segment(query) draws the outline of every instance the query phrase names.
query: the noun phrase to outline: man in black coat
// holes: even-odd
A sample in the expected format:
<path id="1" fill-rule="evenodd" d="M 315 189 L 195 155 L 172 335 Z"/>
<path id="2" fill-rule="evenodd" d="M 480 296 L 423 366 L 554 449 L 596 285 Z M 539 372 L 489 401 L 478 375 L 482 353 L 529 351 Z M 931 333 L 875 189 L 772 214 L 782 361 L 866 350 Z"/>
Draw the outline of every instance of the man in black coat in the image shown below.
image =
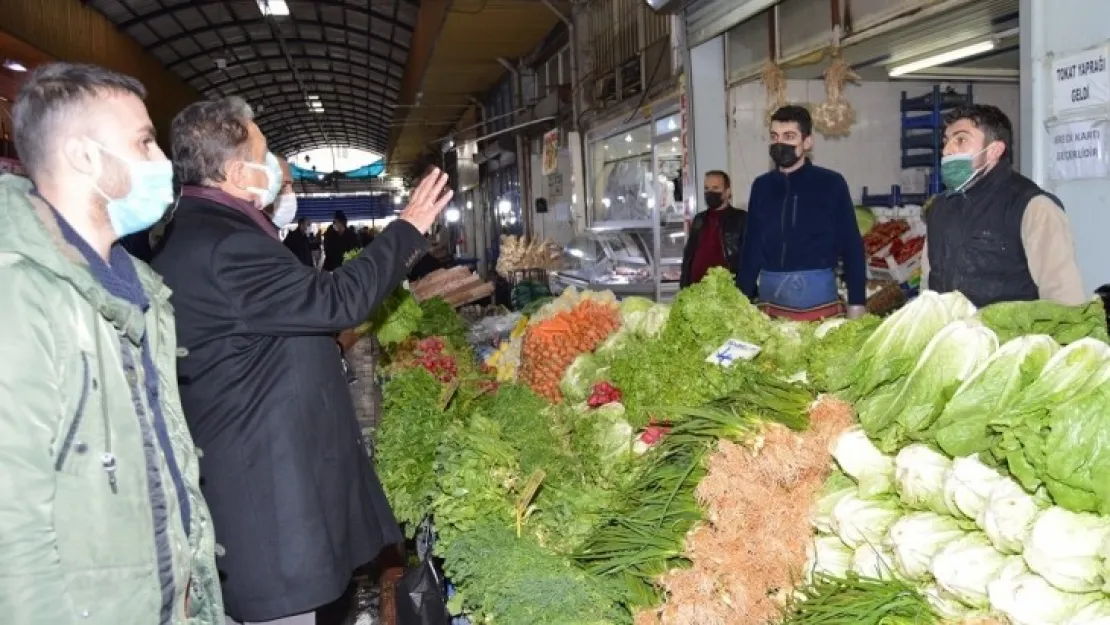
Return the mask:
<path id="1" fill-rule="evenodd" d="M 297 227 L 287 234 L 283 242 L 286 247 L 305 265 L 310 267 L 314 266 L 312 255 L 312 244 L 308 234 L 308 219 L 302 216 L 297 222 Z"/>
<path id="2" fill-rule="evenodd" d="M 333 222 L 324 235 L 324 258 L 323 269 L 331 271 L 337 268 L 343 264 L 345 254 L 361 246 L 357 233 L 348 227 L 348 221 L 346 215 L 341 211 L 336 211 Z"/>
<path id="3" fill-rule="evenodd" d="M 723 267 L 735 270 L 738 264 L 747 218 L 747 212 L 734 208 L 731 204 L 732 194 L 730 177 L 725 171 L 713 170 L 706 174 L 704 184 L 704 197 L 707 209 L 694 217 L 684 251 L 680 279 L 680 287 L 684 288 L 700 281 L 711 268 Z"/>
<path id="4" fill-rule="evenodd" d="M 331 272 L 318 272 L 302 264 L 278 239 L 276 229 L 261 212 L 280 187 L 280 170 L 244 101 L 232 98 L 191 104 L 176 117 L 171 129 L 174 166 L 183 187 L 172 228 L 153 264 L 173 290 L 179 349 L 178 377 L 183 407 L 201 458 L 203 488 L 223 555 L 218 558 L 226 609 L 233 623 L 313 623 L 320 608 L 342 597 L 356 568 L 373 561 L 384 548 L 403 539 L 366 451 L 334 336 L 342 330 L 360 325 L 403 278 L 428 247 L 423 236 L 450 198 L 445 175 L 435 170 L 413 191 L 409 205 L 357 258 Z"/>

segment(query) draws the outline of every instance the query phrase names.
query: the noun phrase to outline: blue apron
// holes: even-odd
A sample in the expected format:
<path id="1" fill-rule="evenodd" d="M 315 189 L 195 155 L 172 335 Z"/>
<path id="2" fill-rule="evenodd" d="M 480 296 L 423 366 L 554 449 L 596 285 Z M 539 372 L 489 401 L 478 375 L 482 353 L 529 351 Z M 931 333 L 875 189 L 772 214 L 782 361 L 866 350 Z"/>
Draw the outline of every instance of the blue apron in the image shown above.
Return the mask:
<path id="1" fill-rule="evenodd" d="M 759 278 L 759 303 L 799 311 L 805 311 L 840 303 L 840 298 L 836 276 L 832 268 L 784 272 L 761 271 Z"/>

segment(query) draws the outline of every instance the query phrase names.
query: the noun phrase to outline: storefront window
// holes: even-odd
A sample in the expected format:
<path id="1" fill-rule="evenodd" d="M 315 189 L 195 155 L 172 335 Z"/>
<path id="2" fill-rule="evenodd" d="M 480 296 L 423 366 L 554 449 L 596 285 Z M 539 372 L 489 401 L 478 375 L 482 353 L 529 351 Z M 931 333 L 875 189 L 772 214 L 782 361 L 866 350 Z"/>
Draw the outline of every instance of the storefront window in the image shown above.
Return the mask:
<path id="1" fill-rule="evenodd" d="M 592 146 L 593 155 L 594 193 L 592 200 L 593 221 L 642 221 L 651 219 L 654 198 L 652 146 L 651 141 L 651 125 L 647 124 L 594 142 Z"/>
<path id="2" fill-rule="evenodd" d="M 684 220 L 683 206 L 680 200 L 676 198 L 676 190 L 682 188 L 682 164 L 680 115 L 676 114 L 655 120 L 655 134 L 653 148 L 655 163 L 656 184 L 655 189 L 656 201 L 662 222 L 680 222 Z"/>

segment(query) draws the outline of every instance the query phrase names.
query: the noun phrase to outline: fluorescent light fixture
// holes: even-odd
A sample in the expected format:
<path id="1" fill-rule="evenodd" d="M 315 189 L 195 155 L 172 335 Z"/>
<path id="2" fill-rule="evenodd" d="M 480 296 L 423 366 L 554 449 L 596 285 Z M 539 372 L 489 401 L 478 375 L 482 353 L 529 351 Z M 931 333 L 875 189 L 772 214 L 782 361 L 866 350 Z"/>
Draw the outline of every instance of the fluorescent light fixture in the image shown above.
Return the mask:
<path id="1" fill-rule="evenodd" d="M 473 208 L 473 202 L 469 200 L 466 202 L 466 206 L 467 210 L 472 210 Z"/>
<path id="2" fill-rule="evenodd" d="M 307 98 L 307 102 L 309 106 L 310 110 L 316 113 L 324 113 L 324 108 L 322 103 L 318 95 L 308 95 Z"/>
<path id="3" fill-rule="evenodd" d="M 28 68 L 21 63 L 17 61 L 8 59 L 4 61 L 3 67 L 11 71 L 18 72 L 26 72 Z"/>
<path id="4" fill-rule="evenodd" d="M 992 51 L 996 46 L 994 39 L 962 47 L 891 68 L 888 73 L 890 77 L 896 77 L 917 71 L 949 63 L 966 58 Z"/>
<path id="5" fill-rule="evenodd" d="M 265 16 L 284 17 L 290 15 L 290 11 L 286 0 L 257 0 L 257 4 L 261 12 Z"/>
<path id="6" fill-rule="evenodd" d="M 451 207 L 453 208 L 448 208 L 445 212 L 445 218 L 448 223 L 455 223 L 459 221 L 460 217 L 460 212 L 457 208 Z"/>

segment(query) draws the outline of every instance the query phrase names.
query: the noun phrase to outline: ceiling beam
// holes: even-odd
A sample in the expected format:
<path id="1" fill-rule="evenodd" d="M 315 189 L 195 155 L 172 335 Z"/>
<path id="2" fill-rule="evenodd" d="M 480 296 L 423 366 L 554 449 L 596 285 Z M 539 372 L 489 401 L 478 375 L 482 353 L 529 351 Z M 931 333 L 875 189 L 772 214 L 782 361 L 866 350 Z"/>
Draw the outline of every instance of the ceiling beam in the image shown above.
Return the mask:
<path id="1" fill-rule="evenodd" d="M 403 128 L 403 124 L 415 104 L 436 45 L 448 15 L 450 4 L 450 0 L 425 0 L 421 3 L 414 30 L 397 103 L 399 107 L 395 114 L 395 125 L 391 130 L 385 157 L 387 166 L 390 162 Z"/>

